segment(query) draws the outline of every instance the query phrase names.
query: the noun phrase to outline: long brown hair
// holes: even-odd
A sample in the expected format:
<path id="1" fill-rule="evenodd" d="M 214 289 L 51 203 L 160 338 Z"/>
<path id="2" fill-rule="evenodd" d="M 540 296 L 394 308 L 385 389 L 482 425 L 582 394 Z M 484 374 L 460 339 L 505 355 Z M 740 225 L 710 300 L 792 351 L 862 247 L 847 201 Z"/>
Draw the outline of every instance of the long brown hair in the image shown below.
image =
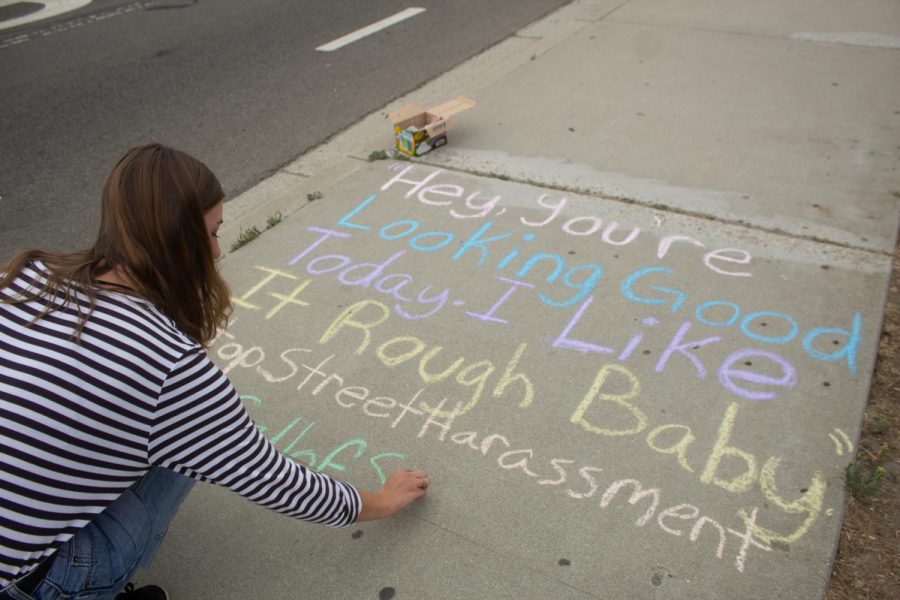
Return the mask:
<path id="1" fill-rule="evenodd" d="M 21 302 L 46 296 L 59 295 L 75 306 L 72 282 L 88 294 L 90 305 L 87 313 L 83 313 L 76 332 L 76 339 L 94 305 L 97 277 L 115 269 L 126 274 L 137 294 L 148 300 L 173 319 L 180 329 L 205 347 L 210 343 L 219 327 L 226 326 L 231 307 L 227 285 L 218 273 L 203 214 L 223 200 L 224 194 L 218 180 L 205 164 L 183 152 L 158 144 L 149 144 L 130 149 L 113 168 L 103 188 L 101 222 L 97 240 L 91 248 L 79 252 L 57 253 L 35 250 L 22 252 L 11 260 L 0 274 L 0 287 L 6 287 L 31 261 L 42 260 L 52 272 L 47 285 L 7 301 Z"/>

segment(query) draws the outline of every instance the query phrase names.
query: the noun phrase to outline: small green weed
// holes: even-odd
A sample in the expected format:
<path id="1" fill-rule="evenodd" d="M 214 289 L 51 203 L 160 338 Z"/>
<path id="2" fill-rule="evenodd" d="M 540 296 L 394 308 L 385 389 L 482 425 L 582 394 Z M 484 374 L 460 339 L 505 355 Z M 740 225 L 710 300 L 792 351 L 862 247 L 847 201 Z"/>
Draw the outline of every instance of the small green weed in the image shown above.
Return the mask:
<path id="1" fill-rule="evenodd" d="M 384 150 L 372 151 L 368 156 L 368 161 L 371 162 L 378 160 L 385 160 L 388 158 L 388 154 Z"/>
<path id="2" fill-rule="evenodd" d="M 868 502 L 877 494 L 881 487 L 886 471 L 883 466 L 884 456 L 888 449 L 887 445 L 883 444 L 874 455 L 868 453 L 846 467 L 845 474 L 845 484 L 848 491 L 859 501 Z"/>
<path id="3" fill-rule="evenodd" d="M 307 194 L 307 200 L 311 202 L 311 201 L 315 201 L 320 199 L 324 197 L 323 196 L 322 192 L 318 191 Z"/>
<path id="4" fill-rule="evenodd" d="M 278 211 L 267 219 L 267 225 L 266 229 L 270 229 L 275 226 L 279 224 L 283 219 L 283 215 Z"/>
<path id="5" fill-rule="evenodd" d="M 234 241 L 231 246 L 231 251 L 233 252 L 257 238 L 261 233 L 259 229 L 254 225 L 246 230 L 241 230 L 237 240 Z"/>

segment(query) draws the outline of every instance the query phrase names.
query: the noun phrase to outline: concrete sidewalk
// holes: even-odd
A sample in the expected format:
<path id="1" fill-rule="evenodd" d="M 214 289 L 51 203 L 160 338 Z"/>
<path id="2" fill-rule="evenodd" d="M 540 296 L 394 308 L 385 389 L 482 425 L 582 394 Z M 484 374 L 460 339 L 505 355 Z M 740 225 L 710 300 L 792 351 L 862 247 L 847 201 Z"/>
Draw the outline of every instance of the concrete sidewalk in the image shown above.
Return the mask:
<path id="1" fill-rule="evenodd" d="M 224 245 L 279 211 L 287 219 L 222 261 L 235 297 L 235 324 L 211 348 L 269 438 L 288 456 L 372 490 L 392 468 L 426 467 L 435 481 L 431 497 L 394 519 L 335 531 L 289 521 L 212 486 L 199 486 L 186 503 L 148 580 L 164 582 L 176 598 L 822 598 L 842 519 L 844 469 L 853 456 L 869 388 L 900 212 L 900 6 L 890 0 L 765 2 L 584 0 L 570 5 L 349 129 L 226 205 Z M 392 148 L 388 112 L 411 101 L 430 106 L 457 95 L 473 97 L 479 105 L 456 118 L 448 145 L 414 161 L 367 161 L 370 152 Z"/>

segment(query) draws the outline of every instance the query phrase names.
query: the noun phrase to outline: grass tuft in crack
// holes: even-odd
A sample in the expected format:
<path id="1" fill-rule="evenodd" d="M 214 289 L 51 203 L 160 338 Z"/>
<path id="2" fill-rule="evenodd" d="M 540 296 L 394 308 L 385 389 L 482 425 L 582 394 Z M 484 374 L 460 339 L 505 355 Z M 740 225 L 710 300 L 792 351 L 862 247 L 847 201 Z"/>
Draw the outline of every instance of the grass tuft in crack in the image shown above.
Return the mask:
<path id="1" fill-rule="evenodd" d="M 283 217 L 280 211 L 279 211 L 270 216 L 267 220 L 267 225 L 266 230 L 271 229 L 283 221 Z"/>
<path id="2" fill-rule="evenodd" d="M 254 225 L 246 230 L 241 230 L 237 239 L 232 244 L 230 250 L 233 252 L 254 240 L 261 234 L 260 230 Z"/>
<path id="3" fill-rule="evenodd" d="M 231 244 L 230 251 L 233 252 L 249 243 L 261 235 L 262 232 L 255 225 L 245 230 L 241 229 L 238 238 Z M 283 217 L 282 212 L 278 211 L 268 217 L 265 230 L 271 229 L 283 221 Z"/>

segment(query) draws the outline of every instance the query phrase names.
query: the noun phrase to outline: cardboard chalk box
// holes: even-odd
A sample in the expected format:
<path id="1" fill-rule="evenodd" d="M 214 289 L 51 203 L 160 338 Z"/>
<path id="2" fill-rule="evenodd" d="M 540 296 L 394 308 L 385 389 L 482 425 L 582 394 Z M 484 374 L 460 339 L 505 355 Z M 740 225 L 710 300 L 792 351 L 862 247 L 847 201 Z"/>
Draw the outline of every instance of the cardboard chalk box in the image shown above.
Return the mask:
<path id="1" fill-rule="evenodd" d="M 450 117 L 470 108 L 475 105 L 475 101 L 464 97 L 458 97 L 426 110 L 415 104 L 411 104 L 389 114 L 390 118 L 394 125 L 394 130 L 395 143 L 398 150 L 410 156 L 420 156 L 447 143 L 447 137 L 446 133 L 451 127 Z"/>

